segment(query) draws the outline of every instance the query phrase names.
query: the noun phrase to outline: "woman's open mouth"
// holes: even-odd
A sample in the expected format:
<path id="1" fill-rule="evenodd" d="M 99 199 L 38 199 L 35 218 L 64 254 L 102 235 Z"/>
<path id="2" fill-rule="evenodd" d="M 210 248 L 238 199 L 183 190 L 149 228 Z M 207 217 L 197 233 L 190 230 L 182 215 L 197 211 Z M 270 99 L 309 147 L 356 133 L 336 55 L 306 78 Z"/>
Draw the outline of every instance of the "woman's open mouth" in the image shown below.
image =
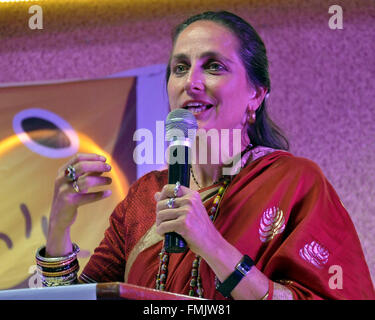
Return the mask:
<path id="1" fill-rule="evenodd" d="M 194 116 L 195 116 L 199 115 L 212 108 L 214 106 L 211 104 L 205 104 L 198 102 L 190 102 L 192 103 L 187 103 L 183 108 L 192 112 Z"/>

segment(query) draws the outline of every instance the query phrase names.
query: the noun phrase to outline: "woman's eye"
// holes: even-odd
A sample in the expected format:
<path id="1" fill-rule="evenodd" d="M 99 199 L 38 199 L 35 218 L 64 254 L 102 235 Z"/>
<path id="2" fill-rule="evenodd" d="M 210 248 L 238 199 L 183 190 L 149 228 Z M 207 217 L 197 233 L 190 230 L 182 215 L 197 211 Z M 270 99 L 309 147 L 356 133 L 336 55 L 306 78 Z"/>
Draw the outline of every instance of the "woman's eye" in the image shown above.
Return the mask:
<path id="1" fill-rule="evenodd" d="M 187 71 L 188 67 L 186 65 L 182 64 L 176 64 L 178 65 L 174 66 L 173 71 L 176 74 L 181 74 Z"/>
<path id="2" fill-rule="evenodd" d="M 227 69 L 221 64 L 217 62 L 212 62 L 208 64 L 208 69 L 211 71 L 223 71 Z"/>

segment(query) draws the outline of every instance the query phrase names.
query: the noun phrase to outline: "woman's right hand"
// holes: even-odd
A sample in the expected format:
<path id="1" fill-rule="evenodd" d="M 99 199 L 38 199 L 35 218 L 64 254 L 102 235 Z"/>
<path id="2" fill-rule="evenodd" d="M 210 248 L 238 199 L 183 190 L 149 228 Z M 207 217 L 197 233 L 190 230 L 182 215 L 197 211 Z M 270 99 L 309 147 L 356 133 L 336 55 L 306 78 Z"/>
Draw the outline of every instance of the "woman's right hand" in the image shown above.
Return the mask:
<path id="1" fill-rule="evenodd" d="M 82 153 L 78 153 L 63 166 L 59 169 L 55 183 L 53 200 L 50 215 L 48 232 L 46 250 L 48 256 L 64 256 L 72 251 L 72 244 L 70 238 L 70 228 L 76 218 L 79 206 L 106 198 L 111 195 L 111 191 L 107 190 L 94 192 L 88 192 L 90 188 L 100 186 L 109 185 L 113 180 L 109 177 L 101 176 L 104 172 L 108 172 L 112 169 L 106 162 L 106 158 L 97 154 Z M 65 174 L 66 169 L 69 165 L 74 167 L 78 186 L 80 192 L 75 191 L 73 187 L 73 183 Z"/>

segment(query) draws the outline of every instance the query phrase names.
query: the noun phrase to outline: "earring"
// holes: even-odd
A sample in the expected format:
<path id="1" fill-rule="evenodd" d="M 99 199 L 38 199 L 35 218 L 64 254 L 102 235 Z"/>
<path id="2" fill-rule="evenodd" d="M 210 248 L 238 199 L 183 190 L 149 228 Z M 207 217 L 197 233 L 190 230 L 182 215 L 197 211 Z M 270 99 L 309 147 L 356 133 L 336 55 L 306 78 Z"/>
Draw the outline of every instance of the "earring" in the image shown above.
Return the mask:
<path id="1" fill-rule="evenodd" d="M 256 114 L 254 110 L 249 110 L 247 118 L 247 121 L 249 125 L 253 125 L 255 122 L 256 118 Z"/>

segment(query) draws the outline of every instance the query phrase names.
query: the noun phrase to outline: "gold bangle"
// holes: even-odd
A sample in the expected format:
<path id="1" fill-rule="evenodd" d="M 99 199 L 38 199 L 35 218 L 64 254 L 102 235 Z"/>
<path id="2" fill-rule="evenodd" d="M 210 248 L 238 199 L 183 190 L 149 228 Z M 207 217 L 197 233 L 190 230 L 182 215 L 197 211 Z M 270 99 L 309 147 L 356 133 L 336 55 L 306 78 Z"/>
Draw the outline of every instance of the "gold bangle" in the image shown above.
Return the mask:
<path id="1" fill-rule="evenodd" d="M 268 281 L 268 289 L 267 293 L 259 300 L 272 300 L 273 298 L 274 284 L 272 280 L 270 278 Z"/>
<path id="2" fill-rule="evenodd" d="M 268 279 L 268 288 L 267 293 L 259 300 L 272 300 L 273 296 L 273 281 L 270 279 Z"/>
<path id="3" fill-rule="evenodd" d="M 37 259 L 37 265 L 42 267 L 51 268 L 57 268 L 66 266 L 74 262 L 78 258 L 74 257 L 73 258 L 65 260 L 64 260 L 57 262 L 44 262 L 40 260 Z"/>
<path id="4" fill-rule="evenodd" d="M 269 291 L 267 291 L 267 293 L 259 300 L 267 300 L 269 293 Z"/>

